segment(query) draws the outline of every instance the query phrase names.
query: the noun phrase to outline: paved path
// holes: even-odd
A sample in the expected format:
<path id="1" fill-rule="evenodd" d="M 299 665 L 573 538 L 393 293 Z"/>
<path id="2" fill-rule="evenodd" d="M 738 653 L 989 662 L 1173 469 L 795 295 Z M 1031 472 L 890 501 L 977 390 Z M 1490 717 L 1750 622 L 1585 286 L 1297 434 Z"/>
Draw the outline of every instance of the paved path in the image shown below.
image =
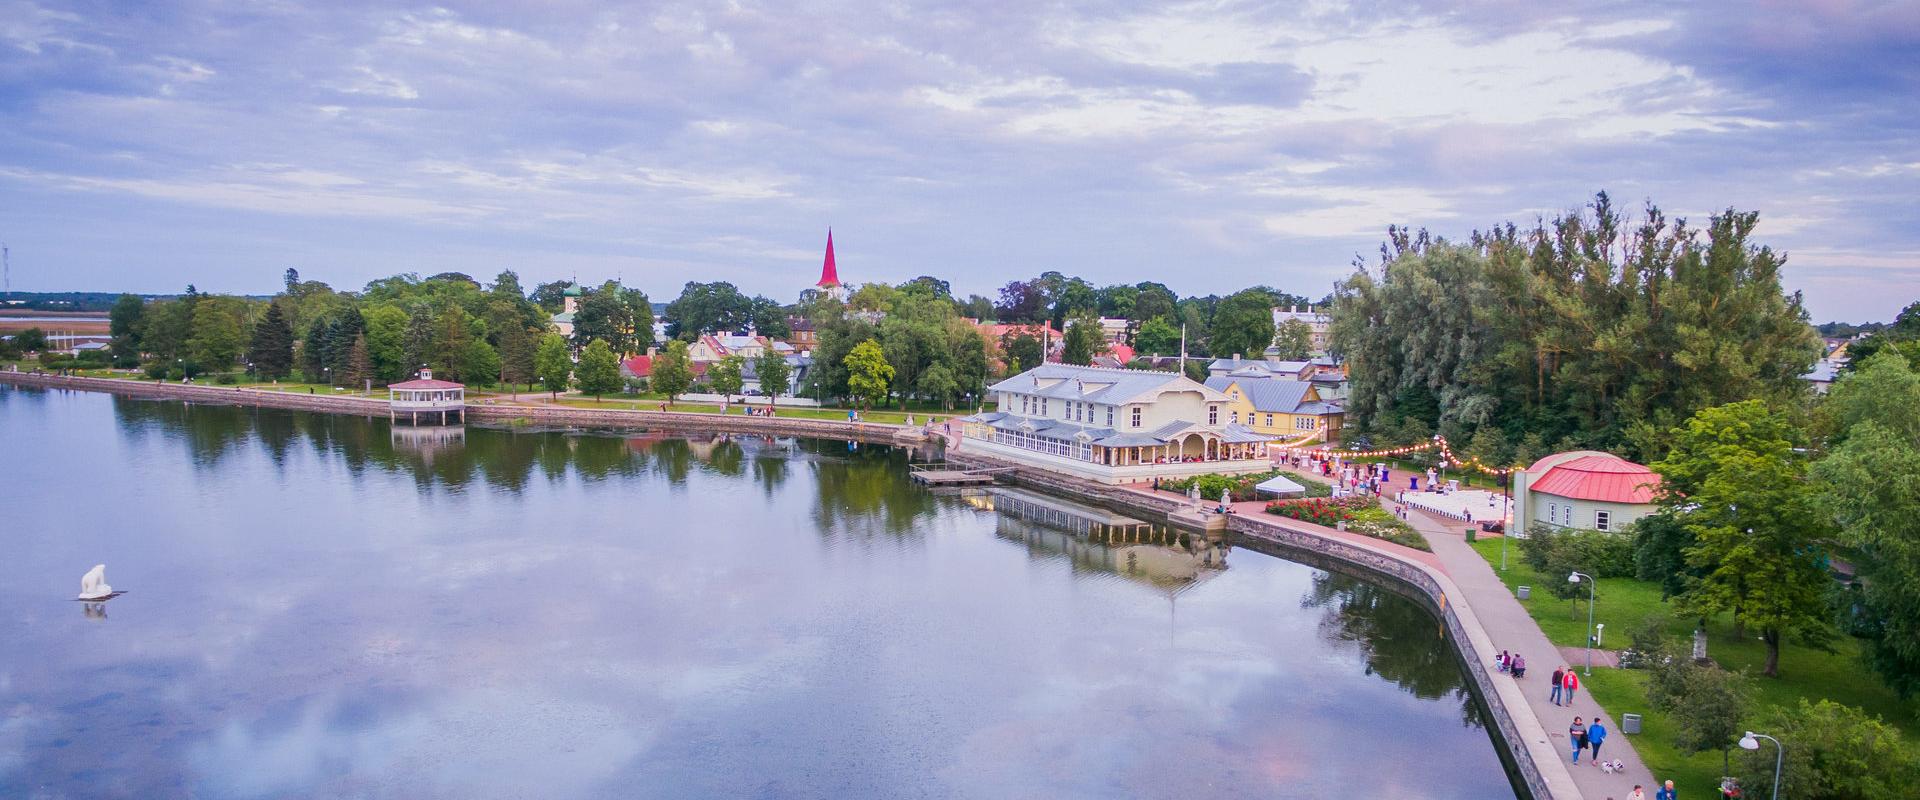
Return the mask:
<path id="1" fill-rule="evenodd" d="M 1521 654 L 1528 659 L 1527 676 L 1520 680 L 1528 704 L 1564 760 L 1570 757 L 1566 731 L 1575 715 L 1589 722 L 1597 716 L 1604 717 L 1610 733 L 1602 749 L 1608 760 L 1618 759 L 1625 764 L 1625 772 L 1606 774 L 1585 759 L 1570 771 L 1583 796 L 1592 800 L 1626 797 L 1634 784 L 1642 784 L 1650 798 L 1656 788 L 1653 775 L 1640 760 L 1628 737 L 1621 733 L 1617 715 L 1607 715 L 1584 689 L 1577 692 L 1572 706 L 1556 706 L 1549 702 L 1549 679 L 1555 668 L 1574 662 L 1553 660 L 1561 655 L 1495 573 L 1494 568 L 1465 542 L 1461 523 L 1416 512 L 1409 513 L 1409 520 L 1427 539 L 1445 570 L 1463 594 L 1497 648 Z M 1713 787 L 1676 787 L 1688 796 L 1702 796 Z"/>

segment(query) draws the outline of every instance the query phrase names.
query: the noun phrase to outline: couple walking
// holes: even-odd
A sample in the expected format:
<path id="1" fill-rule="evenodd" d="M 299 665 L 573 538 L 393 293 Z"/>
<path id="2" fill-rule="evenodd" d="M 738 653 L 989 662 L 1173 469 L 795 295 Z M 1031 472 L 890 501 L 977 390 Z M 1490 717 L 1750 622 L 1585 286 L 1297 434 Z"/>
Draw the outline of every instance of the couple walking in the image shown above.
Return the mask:
<path id="1" fill-rule="evenodd" d="M 1550 679 L 1551 687 L 1550 701 L 1556 705 L 1571 705 L 1576 691 L 1579 687 L 1579 680 L 1574 670 L 1567 666 L 1563 666 L 1553 672 Z"/>
<path id="2" fill-rule="evenodd" d="M 1569 737 L 1573 764 L 1579 764 L 1582 752 L 1591 749 L 1591 763 L 1600 764 L 1600 750 L 1608 734 L 1601 718 L 1597 717 L 1590 726 L 1583 724 L 1582 718 L 1575 717 L 1569 729 Z"/>

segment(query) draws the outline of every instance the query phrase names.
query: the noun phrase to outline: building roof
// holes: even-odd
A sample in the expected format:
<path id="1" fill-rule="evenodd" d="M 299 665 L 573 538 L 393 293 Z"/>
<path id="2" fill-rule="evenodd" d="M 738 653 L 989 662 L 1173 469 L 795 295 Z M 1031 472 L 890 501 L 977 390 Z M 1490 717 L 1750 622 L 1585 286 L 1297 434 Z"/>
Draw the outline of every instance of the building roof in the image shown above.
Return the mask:
<path id="1" fill-rule="evenodd" d="M 1287 361 L 1247 358 L 1218 358 L 1209 363 L 1208 368 L 1210 372 L 1228 372 L 1238 375 L 1254 376 L 1259 375 L 1297 375 L 1308 370 L 1312 363 L 1307 361 Z"/>
<path id="2" fill-rule="evenodd" d="M 650 375 L 653 357 L 646 355 L 635 355 L 622 360 L 621 365 L 627 373 L 635 377 L 646 377 Z"/>
<path id="3" fill-rule="evenodd" d="M 1343 410 L 1339 405 L 1330 401 L 1308 400 L 1306 395 L 1314 388 L 1312 382 L 1280 378 L 1238 378 L 1227 376 L 1211 376 L 1205 382 L 1208 387 L 1224 393 L 1232 386 L 1238 386 L 1241 392 L 1259 413 L 1316 414 L 1338 413 Z"/>
<path id="4" fill-rule="evenodd" d="M 574 312 L 561 312 L 551 316 L 550 321 L 556 324 L 572 324 L 574 320 Z"/>
<path id="5" fill-rule="evenodd" d="M 1209 401 L 1222 401 L 1226 398 L 1217 391 L 1174 373 L 1156 371 L 1083 366 L 1049 363 L 1028 370 L 993 385 L 989 390 L 1069 400 L 1117 405 L 1149 399 L 1167 391 L 1194 391 Z"/>
<path id="6" fill-rule="evenodd" d="M 1832 383 L 1836 378 L 1839 367 L 1837 362 L 1830 360 L 1821 360 L 1815 364 L 1812 370 L 1802 375 L 1802 379 L 1816 383 Z"/>
<path id="7" fill-rule="evenodd" d="M 465 387 L 461 383 L 432 379 L 418 379 L 390 384 L 389 389 L 412 390 L 455 389 Z"/>
<path id="8" fill-rule="evenodd" d="M 986 412 L 963 418 L 967 421 L 983 423 L 993 428 L 1016 431 L 1056 440 L 1085 440 L 1090 444 L 1109 447 L 1160 446 L 1191 433 L 1215 436 L 1225 443 L 1252 443 L 1272 441 L 1276 438 L 1241 425 L 1231 424 L 1217 430 L 1183 421 L 1172 422 L 1150 432 L 1118 431 L 1113 428 L 1075 423 L 1052 418 L 1022 416 L 1004 412 Z"/>
<path id="9" fill-rule="evenodd" d="M 563 292 L 563 296 L 578 297 L 582 296 L 582 290 L 579 284 L 576 282 L 567 285 Z"/>
<path id="10" fill-rule="evenodd" d="M 1647 504 L 1653 502 L 1654 494 L 1660 483 L 1660 476 L 1647 467 L 1609 454 L 1591 453 L 1572 458 L 1553 465 L 1529 484 L 1529 491 L 1574 499 L 1630 504 Z M 1536 463 L 1535 467 L 1555 457 L 1550 456 Z"/>

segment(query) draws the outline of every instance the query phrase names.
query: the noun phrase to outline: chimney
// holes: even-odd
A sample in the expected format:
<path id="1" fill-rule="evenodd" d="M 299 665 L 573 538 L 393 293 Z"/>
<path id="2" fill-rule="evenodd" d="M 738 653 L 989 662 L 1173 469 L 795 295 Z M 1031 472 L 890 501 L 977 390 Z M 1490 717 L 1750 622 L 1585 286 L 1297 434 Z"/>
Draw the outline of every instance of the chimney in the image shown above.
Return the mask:
<path id="1" fill-rule="evenodd" d="M 1237 362 L 1242 359 L 1242 353 L 1234 353 L 1233 356 L 1233 360 Z"/>

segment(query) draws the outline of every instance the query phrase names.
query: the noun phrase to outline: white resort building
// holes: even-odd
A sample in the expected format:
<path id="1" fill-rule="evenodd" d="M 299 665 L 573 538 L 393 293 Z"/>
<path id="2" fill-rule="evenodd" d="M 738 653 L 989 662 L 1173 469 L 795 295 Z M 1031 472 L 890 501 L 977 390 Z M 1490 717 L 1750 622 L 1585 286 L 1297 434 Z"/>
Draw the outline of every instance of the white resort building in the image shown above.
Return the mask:
<path id="1" fill-rule="evenodd" d="M 1228 396 L 1178 374 L 1154 371 L 1046 364 L 999 382 L 988 389 L 998 401 L 998 411 L 960 418 L 962 438 L 957 448 L 1111 484 L 1209 473 L 1238 474 L 1271 470 L 1266 444 L 1277 438 L 1228 421 Z"/>

